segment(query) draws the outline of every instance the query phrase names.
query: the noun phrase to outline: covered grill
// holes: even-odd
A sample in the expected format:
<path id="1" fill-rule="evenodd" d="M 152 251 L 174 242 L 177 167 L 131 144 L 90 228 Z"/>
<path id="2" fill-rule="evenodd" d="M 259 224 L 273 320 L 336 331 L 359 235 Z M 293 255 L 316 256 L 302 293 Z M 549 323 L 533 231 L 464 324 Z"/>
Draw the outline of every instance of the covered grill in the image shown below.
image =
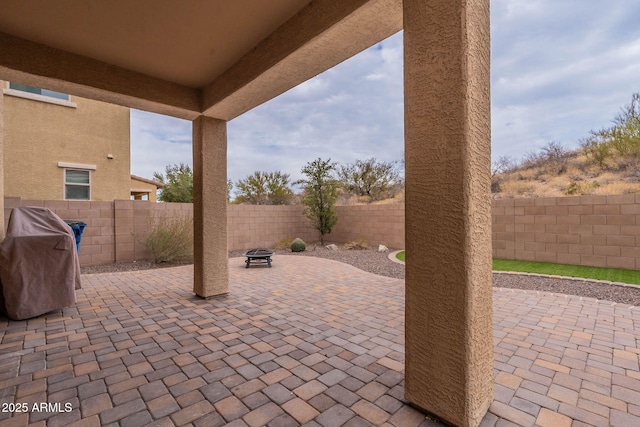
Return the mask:
<path id="1" fill-rule="evenodd" d="M 75 304 L 75 290 L 81 288 L 80 275 L 80 266 L 76 246 L 76 241 L 73 230 L 51 210 L 41 207 L 19 207 L 12 210 L 5 238 L 0 244 L 0 310 L 5 309 L 9 318 L 16 320 L 26 319 Z"/>

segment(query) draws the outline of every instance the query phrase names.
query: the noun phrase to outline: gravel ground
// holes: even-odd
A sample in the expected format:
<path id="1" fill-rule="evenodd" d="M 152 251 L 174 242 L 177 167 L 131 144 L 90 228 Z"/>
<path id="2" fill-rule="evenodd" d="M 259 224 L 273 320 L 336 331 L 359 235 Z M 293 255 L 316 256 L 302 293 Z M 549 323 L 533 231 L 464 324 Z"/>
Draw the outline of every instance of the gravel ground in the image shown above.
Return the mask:
<path id="1" fill-rule="evenodd" d="M 534 291 L 545 291 L 566 294 L 576 295 L 619 303 L 640 306 L 640 286 L 623 286 L 593 281 L 565 279 L 554 277 L 544 277 L 522 274 L 493 273 L 493 283 L 494 287 L 513 288 Z M 405 279 L 405 265 L 388 260 L 388 253 L 379 253 L 374 250 L 347 250 L 331 251 L 321 247 L 316 247 L 309 245 L 305 252 L 293 253 L 288 250 L 275 250 L 274 262 L 277 262 L 277 254 L 283 254 L 297 256 L 315 256 L 334 260 L 346 263 L 372 273 L 400 279 Z M 90 274 L 129 271 L 176 266 L 178 264 L 157 264 L 146 261 L 81 267 L 82 274 Z M 229 257 L 242 257 L 244 250 L 229 251 Z"/>

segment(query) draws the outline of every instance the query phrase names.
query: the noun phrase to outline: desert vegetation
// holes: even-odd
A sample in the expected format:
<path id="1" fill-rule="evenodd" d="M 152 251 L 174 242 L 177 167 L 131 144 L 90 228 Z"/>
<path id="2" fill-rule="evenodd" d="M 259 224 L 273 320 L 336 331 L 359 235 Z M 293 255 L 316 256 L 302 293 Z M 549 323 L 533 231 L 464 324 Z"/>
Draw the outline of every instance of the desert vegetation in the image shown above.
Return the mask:
<path id="1" fill-rule="evenodd" d="M 528 154 L 518 162 L 507 156 L 501 157 L 494 162 L 492 170 L 491 187 L 494 198 L 504 198 L 585 195 L 597 194 L 610 195 L 636 193 L 640 193 L 640 93 L 636 93 L 629 104 L 624 106 L 612 121 L 612 125 L 606 128 L 590 131 L 588 136 L 580 141 L 580 148 L 570 151 L 555 141 L 550 142 L 539 150 Z"/>
<path id="2" fill-rule="evenodd" d="M 141 243 L 150 251 L 156 263 L 189 262 L 193 262 L 193 220 L 192 215 L 185 215 L 171 216 L 168 214 L 160 214 L 150 218 L 147 225 L 148 231 Z"/>

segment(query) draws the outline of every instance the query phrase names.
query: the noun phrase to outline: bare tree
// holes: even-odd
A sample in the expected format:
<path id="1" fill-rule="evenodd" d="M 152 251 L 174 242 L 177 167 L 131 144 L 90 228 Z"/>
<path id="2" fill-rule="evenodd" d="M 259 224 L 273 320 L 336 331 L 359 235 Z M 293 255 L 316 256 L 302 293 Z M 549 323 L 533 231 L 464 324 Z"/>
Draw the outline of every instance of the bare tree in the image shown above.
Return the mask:
<path id="1" fill-rule="evenodd" d="M 357 196 L 366 197 L 368 203 L 375 201 L 393 197 L 397 192 L 402 182 L 398 167 L 397 162 L 380 162 L 373 158 L 365 160 L 357 160 L 356 163 L 343 165 L 338 168 L 337 173 L 343 187 L 351 193 Z"/>
<path id="2" fill-rule="evenodd" d="M 501 156 L 492 164 L 491 177 L 491 193 L 498 193 L 501 191 L 500 184 L 501 179 L 499 175 L 510 170 L 515 167 L 515 162 L 510 156 Z"/>
<path id="3" fill-rule="evenodd" d="M 290 203 L 293 193 L 289 186 L 289 175 L 279 171 L 273 172 L 264 172 L 256 171 L 251 175 L 240 181 L 236 184 L 237 192 L 235 203 L 245 203 L 261 205 L 285 205 Z"/>
<path id="4" fill-rule="evenodd" d="M 516 163 L 511 156 L 504 155 L 499 157 L 494 163 L 493 161 L 491 174 L 492 178 L 499 174 L 506 172 L 510 170 L 516 166 Z"/>

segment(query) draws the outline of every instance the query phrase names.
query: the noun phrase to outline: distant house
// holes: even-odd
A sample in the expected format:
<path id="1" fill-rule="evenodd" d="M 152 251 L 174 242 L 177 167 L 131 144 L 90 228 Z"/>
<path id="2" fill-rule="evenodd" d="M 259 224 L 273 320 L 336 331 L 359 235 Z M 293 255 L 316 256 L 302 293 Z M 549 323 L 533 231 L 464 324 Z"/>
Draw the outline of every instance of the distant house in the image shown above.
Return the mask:
<path id="1" fill-rule="evenodd" d="M 131 183 L 130 187 L 131 199 L 136 200 L 148 200 L 152 202 L 157 202 L 157 191 L 162 188 L 164 188 L 164 184 L 159 182 L 143 178 L 135 175 L 131 175 Z"/>
<path id="2" fill-rule="evenodd" d="M 5 196 L 44 200 L 81 200 L 106 201 L 135 198 L 156 201 L 155 192 L 160 184 L 150 180 L 130 175 L 130 117 L 128 108 L 11 82 L 1 82 L 4 105 L 4 166 Z"/>

